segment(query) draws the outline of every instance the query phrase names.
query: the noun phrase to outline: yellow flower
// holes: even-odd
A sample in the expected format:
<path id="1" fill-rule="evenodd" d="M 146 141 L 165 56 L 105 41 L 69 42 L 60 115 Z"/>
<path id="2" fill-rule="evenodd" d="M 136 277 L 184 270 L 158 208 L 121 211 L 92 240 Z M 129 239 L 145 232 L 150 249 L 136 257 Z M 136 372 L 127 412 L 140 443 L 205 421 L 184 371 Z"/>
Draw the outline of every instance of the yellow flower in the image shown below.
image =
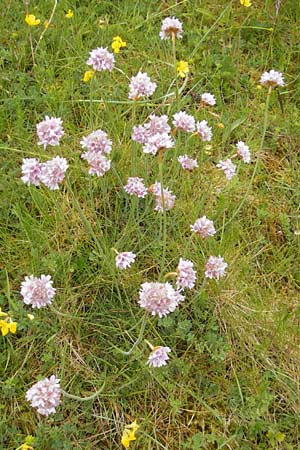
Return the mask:
<path id="1" fill-rule="evenodd" d="M 28 445 L 25 443 L 23 444 L 19 447 L 19 450 L 34 450 L 34 449 L 33 447 Z"/>
<path id="2" fill-rule="evenodd" d="M 2 320 L 0 320 L 0 325 L 2 336 L 4 336 L 8 334 L 9 330 L 8 323 L 6 321 Z"/>
<path id="3" fill-rule="evenodd" d="M 17 325 L 17 323 L 15 322 L 10 322 L 8 325 L 10 332 L 14 334 L 16 333 Z"/>
<path id="4" fill-rule="evenodd" d="M 70 8 L 67 13 L 66 12 L 65 17 L 69 19 L 72 18 L 74 13 L 73 12 Z"/>
<path id="5" fill-rule="evenodd" d="M 27 14 L 25 18 L 25 22 L 30 26 L 36 26 L 40 24 L 40 19 L 36 19 L 35 15 L 31 14 Z"/>
<path id="6" fill-rule="evenodd" d="M 189 67 L 188 62 L 181 60 L 177 63 L 177 72 L 180 77 L 185 78 L 186 76 L 189 72 Z"/>
<path id="7" fill-rule="evenodd" d="M 249 7 L 251 6 L 251 1 L 249 0 L 240 0 L 240 3 L 242 6 Z"/>
<path id="8" fill-rule="evenodd" d="M 86 83 L 90 81 L 90 79 L 92 79 L 95 75 L 95 71 L 93 70 L 89 70 L 85 72 L 82 80 Z"/>
<path id="9" fill-rule="evenodd" d="M 139 427 L 135 419 L 135 421 L 130 424 L 131 425 L 126 425 L 124 429 L 121 441 L 121 444 L 127 449 L 129 448 L 130 444 L 130 442 L 136 440 L 135 434 Z"/>
<path id="10" fill-rule="evenodd" d="M 115 53 L 119 53 L 121 48 L 128 46 L 126 45 L 128 44 L 124 41 L 122 39 L 120 36 L 117 36 L 113 37 L 113 40 L 111 45 L 114 52 Z"/>

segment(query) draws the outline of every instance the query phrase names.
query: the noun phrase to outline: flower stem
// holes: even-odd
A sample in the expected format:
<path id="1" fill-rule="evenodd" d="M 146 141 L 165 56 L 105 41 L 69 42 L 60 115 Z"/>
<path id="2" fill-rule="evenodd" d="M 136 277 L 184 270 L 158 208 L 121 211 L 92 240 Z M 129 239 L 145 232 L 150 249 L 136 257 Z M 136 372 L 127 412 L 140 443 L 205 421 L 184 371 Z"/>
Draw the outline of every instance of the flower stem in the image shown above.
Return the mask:
<path id="1" fill-rule="evenodd" d="M 62 394 L 68 398 L 80 401 L 87 401 L 92 400 L 98 396 L 100 394 L 101 394 L 105 386 L 105 382 L 104 382 L 100 389 L 94 393 L 89 396 L 85 397 L 82 397 L 67 393 L 67 392 L 62 389 L 61 390 Z"/>
<path id="2" fill-rule="evenodd" d="M 163 149 L 160 149 L 158 153 L 159 175 L 160 184 L 161 188 L 162 208 L 163 208 L 163 229 L 162 250 L 162 256 L 160 268 L 160 272 L 162 273 L 164 269 L 165 265 L 166 251 L 166 233 L 167 229 L 166 214 L 165 202 L 163 184 Z"/>
<path id="3" fill-rule="evenodd" d="M 178 100 L 179 94 L 178 82 L 177 71 L 176 51 L 176 37 L 175 33 L 172 33 L 172 43 L 173 59 L 174 71 L 175 75 L 176 87 L 176 92 L 175 90 L 176 96 L 176 101 Z"/>

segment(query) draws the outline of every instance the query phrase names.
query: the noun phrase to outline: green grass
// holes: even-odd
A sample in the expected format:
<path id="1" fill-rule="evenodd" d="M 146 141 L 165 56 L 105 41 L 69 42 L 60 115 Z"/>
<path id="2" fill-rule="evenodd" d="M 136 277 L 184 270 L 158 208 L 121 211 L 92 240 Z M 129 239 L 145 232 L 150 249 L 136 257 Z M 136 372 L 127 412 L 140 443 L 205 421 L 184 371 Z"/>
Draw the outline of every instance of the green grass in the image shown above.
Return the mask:
<path id="1" fill-rule="evenodd" d="M 136 419 L 141 426 L 131 449 L 155 450 L 242 449 L 300 449 L 299 358 L 300 333 L 299 328 L 300 189 L 299 36 L 300 6 L 296 0 L 283 1 L 276 19 L 275 0 L 255 1 L 249 9 L 241 6 L 239 1 L 112 1 L 59 1 L 51 25 L 38 46 L 33 67 L 24 3 L 5 0 L 0 17 L 2 36 L 0 53 L 1 75 L 0 143 L 1 159 L 1 286 L 0 306 L 18 322 L 17 334 L 1 337 L 0 364 L 1 369 L 0 450 L 14 450 L 23 443 L 27 435 L 35 436 L 34 450 L 119 449 L 124 425 Z M 166 261 L 163 265 L 163 216 L 155 212 L 152 197 L 136 201 L 121 189 L 130 175 L 142 176 L 148 186 L 159 179 L 157 158 L 142 154 L 140 146 L 130 141 L 132 125 L 142 123 L 151 113 L 172 115 L 183 108 L 199 120 L 207 119 L 215 136 L 209 145 L 189 135 L 179 134 L 175 148 L 164 153 L 163 181 L 177 196 L 175 207 L 167 213 Z M 186 294 L 186 299 L 175 312 L 162 319 L 147 317 L 144 335 L 129 355 L 125 355 L 138 338 L 146 316 L 137 303 L 141 282 L 156 281 L 176 268 L 180 256 L 194 261 L 198 274 L 197 287 Z M 58 376 L 65 391 L 81 397 L 90 396 L 105 383 L 103 391 L 92 400 L 83 402 L 64 397 L 55 414 L 43 419 L 26 401 L 25 393 L 34 382 L 52 374 Z M 22 158 L 37 157 L 44 161 L 58 154 L 67 158 L 70 167 L 59 191 L 25 186 L 20 180 Z M 190 61 L 191 71 L 179 101 L 161 97 L 174 91 L 171 42 L 159 39 L 161 19 L 171 14 L 183 21 L 184 37 L 177 44 L 177 58 Z M 99 127 L 113 140 L 112 168 L 103 178 L 91 177 L 81 156 L 80 139 Z M 33 311 L 21 301 L 20 285 L 26 275 L 51 274 L 58 292 L 51 307 Z M 99 46 L 110 47 L 114 35 L 120 35 L 128 44 L 116 58 L 116 66 L 123 71 L 101 72 L 87 84 L 81 82 L 90 50 Z M 150 100 L 137 105 L 134 123 L 132 105 L 128 98 L 128 79 L 142 68 L 159 86 Z M 47 147 L 46 151 L 37 145 L 36 125 L 47 114 L 63 118 L 65 134 L 59 147 Z M 248 165 L 238 162 L 238 175 L 228 182 L 214 164 L 230 156 L 238 139 L 248 143 L 254 160 Z M 273 68 L 284 73 L 287 86 L 271 94 L 267 132 L 260 152 L 267 89 L 256 89 L 262 72 Z M 149 352 L 143 339 L 172 348 L 172 356 L 167 366 L 153 371 L 145 365 Z M 222 255 L 229 265 L 225 279 L 203 283 L 205 260 L 212 255 Z M 41 19 L 41 25 L 31 29 L 34 48 L 53 7 L 52 1 L 30 2 L 29 11 Z M 218 233 L 207 241 L 191 235 L 189 225 L 204 214 L 214 221 Z M 115 269 L 113 248 L 137 252 L 137 262 L 125 272 Z M 217 118 L 200 108 L 192 93 L 213 92 L 217 98 Z M 183 152 L 198 158 L 199 170 L 183 173 L 176 160 Z M 64 15 L 70 7 L 75 16 L 68 20 Z M 35 320 L 29 321 L 26 314 L 34 312 Z M 99 18 L 105 22 L 103 28 L 98 27 Z"/>

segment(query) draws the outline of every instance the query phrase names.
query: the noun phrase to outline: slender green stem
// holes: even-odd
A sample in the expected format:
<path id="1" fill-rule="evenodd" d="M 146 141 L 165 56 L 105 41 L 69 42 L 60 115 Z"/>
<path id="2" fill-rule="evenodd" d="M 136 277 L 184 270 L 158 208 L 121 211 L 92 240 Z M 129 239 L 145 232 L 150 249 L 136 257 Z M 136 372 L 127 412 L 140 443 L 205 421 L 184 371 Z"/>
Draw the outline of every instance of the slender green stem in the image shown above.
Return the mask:
<path id="1" fill-rule="evenodd" d="M 174 70 L 176 86 L 176 101 L 178 100 L 179 94 L 178 81 L 177 72 L 177 68 L 176 51 L 176 37 L 175 33 L 172 33 L 172 44 L 173 60 Z"/>
<path id="2" fill-rule="evenodd" d="M 132 143 L 132 174 L 133 176 L 137 176 L 137 155 L 136 144 L 133 140 Z M 133 130 L 134 125 L 135 127 L 136 115 L 136 100 L 134 100 L 132 106 L 131 125 L 131 133 Z"/>
<path id="3" fill-rule="evenodd" d="M 165 203 L 164 193 L 163 182 L 163 149 L 160 149 L 158 155 L 159 173 L 159 177 L 161 189 L 162 208 L 163 210 L 163 229 L 162 250 L 162 255 L 160 268 L 161 276 L 163 272 L 165 267 L 166 251 L 166 243 L 167 225 L 167 221 Z"/>
<path id="4" fill-rule="evenodd" d="M 58 1 L 56 0 L 54 0 L 54 3 L 52 11 L 47 25 L 42 32 L 40 36 L 35 49 L 35 54 L 43 38 L 51 23 L 55 13 L 55 11 L 57 7 Z"/>
<path id="5" fill-rule="evenodd" d="M 100 394 L 101 394 L 105 386 L 105 382 L 104 382 L 100 389 L 94 393 L 89 396 L 86 397 L 82 397 L 67 393 L 67 392 L 62 389 L 61 390 L 61 391 L 65 397 L 76 400 L 81 401 L 87 401 L 92 400 L 98 396 Z"/>
<path id="6" fill-rule="evenodd" d="M 147 321 L 147 316 L 144 316 L 142 320 L 142 322 L 139 334 L 137 339 L 134 343 L 129 351 L 124 351 L 112 344 L 111 345 L 119 352 L 124 355 L 129 356 L 134 350 L 141 341 L 142 341 L 145 328 Z"/>

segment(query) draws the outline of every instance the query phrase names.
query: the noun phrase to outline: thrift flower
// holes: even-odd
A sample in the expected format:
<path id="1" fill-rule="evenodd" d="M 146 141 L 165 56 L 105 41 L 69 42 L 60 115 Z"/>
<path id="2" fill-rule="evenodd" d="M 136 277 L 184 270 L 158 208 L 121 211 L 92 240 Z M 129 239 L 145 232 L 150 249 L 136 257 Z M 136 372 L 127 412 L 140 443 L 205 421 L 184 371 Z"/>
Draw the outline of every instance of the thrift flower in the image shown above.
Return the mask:
<path id="1" fill-rule="evenodd" d="M 177 18 L 173 17 L 167 17 L 162 21 L 161 30 L 159 34 L 162 40 L 169 39 L 174 35 L 177 38 L 182 38 L 182 33 L 183 31 L 182 24 Z"/>
<path id="2" fill-rule="evenodd" d="M 113 40 L 111 45 L 114 52 L 115 53 L 119 53 L 121 48 L 123 48 L 127 46 L 127 43 L 125 41 L 124 42 L 120 36 L 117 36 L 113 37 Z"/>
<path id="3" fill-rule="evenodd" d="M 42 168 L 41 172 L 40 179 L 50 190 L 56 190 L 60 188 L 58 183 L 62 182 L 65 176 L 65 173 L 68 167 L 67 159 L 57 156 L 56 157 L 42 164 Z"/>
<path id="4" fill-rule="evenodd" d="M 149 121 L 143 125 L 133 127 L 132 140 L 142 144 L 146 144 L 148 140 L 155 135 L 160 134 L 160 135 L 164 134 L 168 134 L 171 130 L 171 129 L 168 123 L 168 116 L 164 115 L 160 116 L 156 116 L 154 113 L 149 116 Z"/>
<path id="5" fill-rule="evenodd" d="M 230 158 L 228 158 L 228 159 L 224 161 L 220 160 L 216 167 L 222 169 L 227 179 L 227 180 L 231 180 L 232 178 L 236 173 L 236 165 L 233 164 Z"/>
<path id="6" fill-rule="evenodd" d="M 163 190 L 163 194 L 162 196 L 161 187 L 161 183 L 157 182 L 148 189 L 154 194 L 156 203 L 155 210 L 161 212 L 165 209 L 166 211 L 172 209 L 174 205 L 176 197 L 168 188 L 164 188 Z"/>
<path id="7" fill-rule="evenodd" d="M 127 450 L 129 447 L 131 442 L 136 440 L 135 434 L 139 427 L 135 419 L 134 423 L 133 421 L 130 425 L 125 425 L 125 427 L 122 436 L 121 443 Z"/>
<path id="8" fill-rule="evenodd" d="M 99 47 L 90 52 L 90 56 L 86 63 L 87 65 L 91 65 L 95 71 L 102 71 L 107 70 L 112 71 L 113 68 L 115 63 L 114 55 L 107 50 L 107 48 Z"/>
<path id="9" fill-rule="evenodd" d="M 170 283 L 146 282 L 141 285 L 141 288 L 139 294 L 139 300 L 138 302 L 140 306 L 150 312 L 152 316 L 158 315 L 159 317 L 163 317 L 170 313 L 174 311 L 180 302 L 184 300 L 184 296 L 182 296 L 179 292 L 174 290 Z"/>
<path id="10" fill-rule="evenodd" d="M 197 133 L 200 137 L 202 141 L 211 141 L 212 137 L 212 128 L 207 125 L 207 121 L 205 120 L 196 123 L 196 135 Z"/>
<path id="11" fill-rule="evenodd" d="M 111 165 L 111 161 L 109 160 L 99 152 L 97 153 L 90 151 L 87 152 L 82 154 L 80 158 L 86 159 L 90 166 L 89 170 L 89 174 L 93 175 L 95 174 L 98 176 L 102 176 L 109 170 Z"/>
<path id="12" fill-rule="evenodd" d="M 93 70 L 88 70 L 84 73 L 82 81 L 86 83 L 90 81 L 90 79 L 94 78 L 95 77 L 95 73 L 97 73 Z"/>
<path id="13" fill-rule="evenodd" d="M 196 222 L 192 225 L 190 225 L 191 231 L 195 233 L 200 235 L 203 238 L 210 237 L 208 236 L 213 236 L 216 232 L 213 221 L 210 220 L 205 217 L 207 216 L 204 216 L 196 220 Z"/>
<path id="14" fill-rule="evenodd" d="M 137 255 L 132 252 L 121 252 L 123 253 L 118 253 L 115 259 L 116 265 L 117 268 L 122 269 L 126 269 L 126 268 L 131 266 L 131 264 L 135 262 L 136 256 Z"/>
<path id="15" fill-rule="evenodd" d="M 210 256 L 208 260 L 205 265 L 205 277 L 207 278 L 214 279 L 212 278 L 219 280 L 220 277 L 224 277 L 226 275 L 225 271 L 228 266 L 228 265 L 220 255 L 218 257 Z"/>
<path id="16" fill-rule="evenodd" d="M 159 367 L 164 366 L 167 364 L 167 360 L 169 360 L 169 358 L 168 353 L 172 351 L 169 347 L 157 346 L 159 347 L 154 347 L 153 351 L 150 354 L 148 358 L 147 364 L 151 367 Z"/>
<path id="17" fill-rule="evenodd" d="M 240 3 L 242 6 L 249 7 L 251 6 L 251 1 L 249 0 L 240 0 Z"/>
<path id="18" fill-rule="evenodd" d="M 188 62 L 181 60 L 177 63 L 177 67 L 176 69 L 178 74 L 181 78 L 185 78 L 186 76 L 189 72 L 189 67 Z"/>
<path id="19" fill-rule="evenodd" d="M 62 126 L 62 122 L 61 118 L 45 116 L 45 120 L 37 124 L 37 135 L 39 140 L 37 145 L 43 145 L 45 150 L 48 145 L 55 146 L 59 145 L 60 138 L 64 135 L 64 131 Z"/>
<path id="20" fill-rule="evenodd" d="M 65 17 L 69 19 L 73 18 L 74 13 L 73 12 L 70 8 L 67 13 L 66 12 Z"/>
<path id="21" fill-rule="evenodd" d="M 147 97 L 152 95 L 156 89 L 157 85 L 155 82 L 151 82 L 151 80 L 147 73 L 140 72 L 139 71 L 137 75 L 132 77 L 129 86 L 130 91 L 129 92 L 128 98 L 132 100 L 138 100 L 143 97 L 147 96 Z"/>
<path id="22" fill-rule="evenodd" d="M 32 276 L 25 276 L 25 280 L 21 284 L 21 295 L 25 304 L 30 305 L 34 308 L 41 308 L 51 303 L 55 295 L 56 289 L 52 287 L 53 282 L 50 275 L 43 275 L 39 278 Z"/>
<path id="23" fill-rule="evenodd" d="M 201 95 L 201 101 L 202 103 L 210 106 L 214 106 L 216 104 L 216 100 L 214 95 L 209 93 L 205 93 Z"/>
<path id="24" fill-rule="evenodd" d="M 31 404 L 32 407 L 37 408 L 37 412 L 42 415 L 47 416 L 50 414 L 55 413 L 55 409 L 61 402 L 60 396 L 61 398 L 60 380 L 53 375 L 49 378 L 46 378 L 36 383 L 27 391 L 26 396 L 27 401 Z"/>
<path id="25" fill-rule="evenodd" d="M 196 278 L 197 280 L 196 272 L 193 268 L 194 266 L 193 262 L 180 258 L 179 264 L 177 268 L 177 278 L 176 283 L 177 289 L 182 289 L 186 288 L 191 289 L 195 286 Z"/>
<path id="26" fill-rule="evenodd" d="M 285 84 L 282 73 L 279 72 L 272 69 L 268 73 L 267 71 L 262 74 L 260 81 L 261 85 L 266 86 L 270 86 L 274 87 L 279 86 L 284 86 Z"/>
<path id="27" fill-rule="evenodd" d="M 239 141 L 236 145 L 238 157 L 239 155 L 245 163 L 250 163 L 251 159 L 251 155 L 249 149 L 249 148 L 243 141 Z"/>
<path id="28" fill-rule="evenodd" d="M 42 165 L 38 159 L 34 158 L 25 158 L 24 160 L 23 158 L 22 171 L 22 175 L 21 179 L 24 183 L 28 185 L 33 184 L 38 187 L 40 183 L 40 178 L 42 169 Z"/>
<path id="29" fill-rule="evenodd" d="M 40 19 L 36 19 L 35 15 L 31 14 L 27 14 L 25 18 L 25 22 L 30 26 L 36 26 L 40 24 Z"/>
<path id="30" fill-rule="evenodd" d="M 138 177 L 129 177 L 127 183 L 124 187 L 125 192 L 126 192 L 130 195 L 135 195 L 140 198 L 144 198 L 148 193 L 148 191 L 146 187 L 143 182 L 143 179 Z"/>
<path id="31" fill-rule="evenodd" d="M 198 167 L 198 165 L 197 160 L 192 159 L 190 158 L 185 154 L 186 155 L 181 155 L 178 157 L 178 161 L 181 165 L 184 170 L 187 170 L 192 171 L 193 169 Z"/>
<path id="32" fill-rule="evenodd" d="M 109 154 L 111 152 L 112 146 L 112 142 L 108 137 L 107 133 L 99 129 L 94 132 L 90 133 L 88 136 L 83 138 L 80 142 L 82 148 L 86 148 L 90 152 L 97 153 L 102 154 L 100 153 L 105 153 Z"/>
<path id="33" fill-rule="evenodd" d="M 193 116 L 188 114 L 184 111 L 180 111 L 180 112 L 174 114 L 173 118 L 173 122 L 172 122 L 175 128 L 176 129 L 180 129 L 186 132 L 191 132 L 195 131 L 195 120 Z"/>
<path id="34" fill-rule="evenodd" d="M 166 149 L 174 147 L 175 144 L 171 136 L 166 133 L 158 133 L 150 136 L 147 141 L 143 146 L 143 152 L 146 154 L 151 154 L 156 155 L 159 150 L 162 149 Z"/>

